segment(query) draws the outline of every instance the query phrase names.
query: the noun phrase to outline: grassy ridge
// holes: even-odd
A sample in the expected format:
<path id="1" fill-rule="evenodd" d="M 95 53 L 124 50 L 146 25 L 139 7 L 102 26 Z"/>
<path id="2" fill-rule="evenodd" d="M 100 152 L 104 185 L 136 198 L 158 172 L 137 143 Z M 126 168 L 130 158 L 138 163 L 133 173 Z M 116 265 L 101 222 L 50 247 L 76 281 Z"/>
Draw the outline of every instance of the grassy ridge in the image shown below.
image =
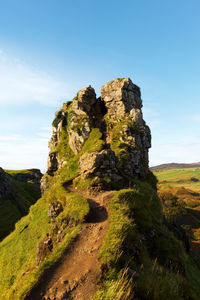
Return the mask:
<path id="1" fill-rule="evenodd" d="M 5 198 L 0 200 L 0 240 L 3 238 L 13 230 L 16 222 L 23 216 L 27 214 L 30 206 L 36 202 L 36 200 L 40 198 L 40 192 L 39 188 L 34 183 L 30 182 L 24 183 L 26 182 L 21 182 L 17 180 L 12 177 L 12 181 L 11 190 L 9 194 Z M 7 171 L 11 176 L 16 174 L 16 172 L 21 173 L 29 173 L 29 170 L 25 170 L 21 171 Z"/>
<path id="2" fill-rule="evenodd" d="M 89 209 L 87 200 L 79 195 L 71 193 L 67 193 L 64 189 L 60 188 L 59 195 L 67 204 L 57 220 L 52 222 L 48 216 L 49 198 L 45 199 L 44 197 L 38 200 L 38 201 L 35 205 L 31 207 L 29 215 L 21 219 L 16 225 L 16 230 L 0 243 L 0 262 L 1 268 L 0 279 L 1 295 L 2 299 L 22 299 L 23 297 L 38 279 L 42 272 L 58 259 L 66 247 L 77 234 L 79 229 L 79 225 L 83 220 L 84 216 L 88 213 Z M 54 241 L 54 236 L 53 234 L 56 230 L 56 226 L 62 223 L 63 227 L 63 235 L 64 237 L 60 243 L 54 244 L 53 252 L 37 267 L 36 262 L 37 247 L 39 242 L 45 238 L 47 233 L 49 233 Z M 63 219 L 70 221 L 70 224 L 63 224 Z M 55 196 L 52 189 L 52 197 Z"/>
<path id="3" fill-rule="evenodd" d="M 146 299 L 150 300 L 189 299 L 197 299 L 200 292 L 198 278 L 200 272 L 196 266 L 189 263 L 182 245 L 167 228 L 162 222 L 162 215 L 160 202 L 155 191 L 148 184 L 137 181 L 132 189 L 116 192 L 109 204 L 110 216 L 109 228 L 107 234 L 100 252 L 100 258 L 104 272 L 102 281 L 99 290 L 94 297 L 95 300 L 124 299 Z"/>

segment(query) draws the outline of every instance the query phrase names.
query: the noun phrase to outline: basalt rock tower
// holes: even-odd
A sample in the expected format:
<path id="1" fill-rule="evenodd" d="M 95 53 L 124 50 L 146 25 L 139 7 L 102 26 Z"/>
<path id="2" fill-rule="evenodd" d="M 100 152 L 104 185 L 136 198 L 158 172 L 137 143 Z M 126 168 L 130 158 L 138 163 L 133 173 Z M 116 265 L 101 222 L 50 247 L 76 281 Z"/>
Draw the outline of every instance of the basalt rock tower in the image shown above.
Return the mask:
<path id="1" fill-rule="evenodd" d="M 42 189 L 45 190 L 49 176 L 51 177 L 60 170 L 64 168 L 69 169 L 69 180 L 82 180 L 91 179 L 91 186 L 107 186 L 112 182 L 120 182 L 123 184 L 127 183 L 128 179 L 136 177 L 141 178 L 145 178 L 148 173 L 148 150 L 151 146 L 151 139 L 150 130 L 143 120 L 142 111 L 142 104 L 140 88 L 136 85 L 128 78 L 119 78 L 102 86 L 101 91 L 101 96 L 97 99 L 95 91 L 91 86 L 82 89 L 78 92 L 76 97 L 70 102 L 64 103 L 62 108 L 56 114 L 53 124 L 52 136 L 49 145 L 50 151 L 48 159 L 48 171 L 42 181 Z M 88 149 L 87 144 L 94 145 Z M 73 159 L 74 167 L 71 164 Z"/>

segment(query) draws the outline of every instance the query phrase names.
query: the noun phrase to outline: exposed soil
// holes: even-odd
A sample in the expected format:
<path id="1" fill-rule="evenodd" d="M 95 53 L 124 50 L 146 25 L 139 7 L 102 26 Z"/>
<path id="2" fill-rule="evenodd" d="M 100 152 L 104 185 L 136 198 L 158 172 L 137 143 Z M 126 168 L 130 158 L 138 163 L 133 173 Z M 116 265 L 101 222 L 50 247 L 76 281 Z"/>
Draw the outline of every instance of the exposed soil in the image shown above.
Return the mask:
<path id="1" fill-rule="evenodd" d="M 27 300 L 62 300 L 66 299 L 89 300 L 95 293 L 97 289 L 97 283 L 101 276 L 101 271 L 100 264 L 98 260 L 98 253 L 107 230 L 109 217 L 107 212 L 106 203 L 111 196 L 112 192 L 101 193 L 95 196 L 89 197 L 83 191 L 81 194 L 87 198 L 90 206 L 90 211 L 82 227 L 78 236 L 60 260 L 44 274 L 37 285 L 32 290 L 29 296 L 26 297 Z M 64 187 L 69 191 L 74 191 L 71 185 Z"/>

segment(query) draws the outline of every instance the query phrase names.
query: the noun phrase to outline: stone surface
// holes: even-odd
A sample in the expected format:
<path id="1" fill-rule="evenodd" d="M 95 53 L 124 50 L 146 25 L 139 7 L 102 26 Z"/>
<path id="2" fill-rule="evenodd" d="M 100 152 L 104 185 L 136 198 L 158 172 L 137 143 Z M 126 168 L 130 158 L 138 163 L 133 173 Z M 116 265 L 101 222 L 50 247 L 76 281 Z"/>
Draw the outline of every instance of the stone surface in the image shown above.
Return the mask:
<path id="1" fill-rule="evenodd" d="M 73 101 L 72 106 L 71 118 L 68 130 L 69 138 L 69 145 L 73 152 L 76 154 L 80 151 L 85 141 L 89 136 L 91 130 L 93 117 L 94 115 L 94 107 L 97 101 L 95 92 L 93 88 L 89 86 L 89 87 L 81 89 Z"/>
<path id="2" fill-rule="evenodd" d="M 84 179 L 88 178 L 92 176 L 104 177 L 108 177 L 112 179 L 121 179 L 121 176 L 119 176 L 118 167 L 118 160 L 115 155 L 113 151 L 109 149 L 105 149 L 100 152 L 85 153 L 80 157 L 79 164 L 79 168 L 81 177 Z"/>
<path id="3" fill-rule="evenodd" d="M 44 175 L 41 180 L 40 185 L 41 193 L 44 194 L 45 190 L 47 190 L 49 188 L 49 184 L 48 175 L 49 175 L 47 171 L 47 174 Z"/>
<path id="4" fill-rule="evenodd" d="M 107 110 L 108 119 L 107 138 L 107 143 L 112 143 L 113 138 L 114 140 L 113 131 L 114 127 L 121 125 L 120 133 L 118 133 L 119 139 L 121 143 L 120 148 L 127 152 L 126 158 L 123 159 L 123 163 L 121 167 L 121 172 L 129 176 L 133 176 L 145 177 L 148 171 L 148 150 L 151 146 L 151 140 L 150 129 L 146 125 L 143 119 L 141 108 L 142 108 L 142 104 L 140 88 L 134 84 L 132 82 L 129 78 L 125 78 L 121 79 L 117 79 L 108 83 L 101 88 L 101 98 L 105 103 Z"/>
<path id="5" fill-rule="evenodd" d="M 57 201 L 58 202 L 54 202 L 50 204 L 49 203 L 48 215 L 50 218 L 55 219 L 63 210 L 62 204 L 61 203 Z"/>
<path id="6" fill-rule="evenodd" d="M 53 152 L 49 154 L 48 159 L 48 174 L 53 175 L 55 171 L 56 172 L 58 168 L 58 156 L 57 152 Z"/>
<path id="7" fill-rule="evenodd" d="M 140 88 L 134 84 L 132 82 L 129 78 L 124 78 L 122 79 L 117 79 L 108 83 L 101 88 L 101 99 L 104 101 L 109 114 L 110 115 L 115 118 L 116 117 L 120 119 L 120 118 L 124 119 L 124 114 L 127 113 L 134 116 L 135 114 L 135 109 L 139 109 L 140 110 L 142 106 L 142 102 L 141 97 Z"/>

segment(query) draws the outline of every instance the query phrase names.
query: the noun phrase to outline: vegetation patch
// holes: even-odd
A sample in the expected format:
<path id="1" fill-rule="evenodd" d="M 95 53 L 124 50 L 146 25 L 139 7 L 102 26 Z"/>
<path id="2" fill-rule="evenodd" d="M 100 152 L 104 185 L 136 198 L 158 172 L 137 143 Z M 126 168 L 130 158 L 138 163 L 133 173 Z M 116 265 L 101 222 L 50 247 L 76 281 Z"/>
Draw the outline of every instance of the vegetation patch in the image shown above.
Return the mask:
<path id="1" fill-rule="evenodd" d="M 187 251 L 188 255 L 186 256 L 185 273 L 191 288 L 191 292 L 194 298 L 200 294 L 200 285 L 199 278 L 200 270 L 198 266 L 200 266 L 199 262 L 200 254 L 200 237 L 199 233 L 200 221 L 200 188 L 199 184 L 200 172 L 199 168 L 184 168 L 182 169 L 172 169 L 154 172 L 159 180 L 158 185 L 158 194 L 162 204 L 165 219 L 165 223 L 178 239 L 182 241 Z M 196 180 L 190 180 L 194 178 Z"/>
<path id="2" fill-rule="evenodd" d="M 79 165 L 78 165 L 81 155 L 85 153 L 89 153 L 99 151 L 101 151 L 104 147 L 105 142 L 100 138 L 102 138 L 102 134 L 98 128 L 93 128 L 88 138 L 85 142 L 80 152 L 76 155 L 73 153 L 69 146 L 68 140 L 68 136 L 67 131 L 63 128 L 61 139 L 56 149 L 57 152 L 58 150 L 58 155 L 64 159 L 66 159 L 66 165 L 60 170 L 56 173 L 60 176 L 62 183 L 72 180 L 78 176 Z"/>
<path id="3" fill-rule="evenodd" d="M 132 299 L 133 295 L 135 299 L 184 299 L 198 299 L 198 294 L 193 293 L 184 274 L 187 265 L 186 256 L 182 245 L 167 228 L 162 222 L 162 218 L 161 205 L 154 189 L 151 188 L 149 184 L 136 181 L 132 189 L 124 190 L 115 193 L 109 204 L 110 220 L 108 230 L 99 255 L 102 265 L 103 275 L 99 290 L 93 299 Z M 120 278 L 123 278 L 121 289 L 117 289 Z M 123 276 L 119 275 L 126 270 Z M 127 296 L 126 291 L 132 296 Z M 122 288 L 126 286 L 129 288 Z"/>
<path id="4" fill-rule="evenodd" d="M 37 203 L 31 207 L 29 215 L 21 219 L 16 225 L 15 231 L 0 243 L 0 255 L 1 273 L 0 278 L 1 294 L 4 299 L 23 299 L 30 289 L 37 281 L 45 269 L 51 265 L 61 256 L 63 252 L 79 231 L 80 225 L 89 211 L 89 206 L 87 200 L 83 197 L 77 194 L 69 193 L 64 189 L 59 181 L 51 185 L 51 187 Z M 46 239 L 48 235 L 52 238 L 53 248 L 49 253 L 37 267 L 37 248 L 40 242 Z M 56 218 L 50 218 L 48 215 L 49 205 L 56 201 L 62 202 L 63 210 Z"/>
<path id="5" fill-rule="evenodd" d="M 0 240 L 3 238 L 13 230 L 14 230 L 15 224 L 18 220 L 29 212 L 29 207 L 37 201 L 40 197 L 40 191 L 38 187 L 34 183 L 30 182 L 21 182 L 13 178 L 12 179 L 12 183 L 10 192 L 5 198 L 0 200 Z M 9 171 L 9 174 L 16 174 L 17 171 L 13 171 Z M 24 170 L 24 172 L 28 172 L 28 170 Z M 22 171 L 18 171 L 20 174 Z"/>

